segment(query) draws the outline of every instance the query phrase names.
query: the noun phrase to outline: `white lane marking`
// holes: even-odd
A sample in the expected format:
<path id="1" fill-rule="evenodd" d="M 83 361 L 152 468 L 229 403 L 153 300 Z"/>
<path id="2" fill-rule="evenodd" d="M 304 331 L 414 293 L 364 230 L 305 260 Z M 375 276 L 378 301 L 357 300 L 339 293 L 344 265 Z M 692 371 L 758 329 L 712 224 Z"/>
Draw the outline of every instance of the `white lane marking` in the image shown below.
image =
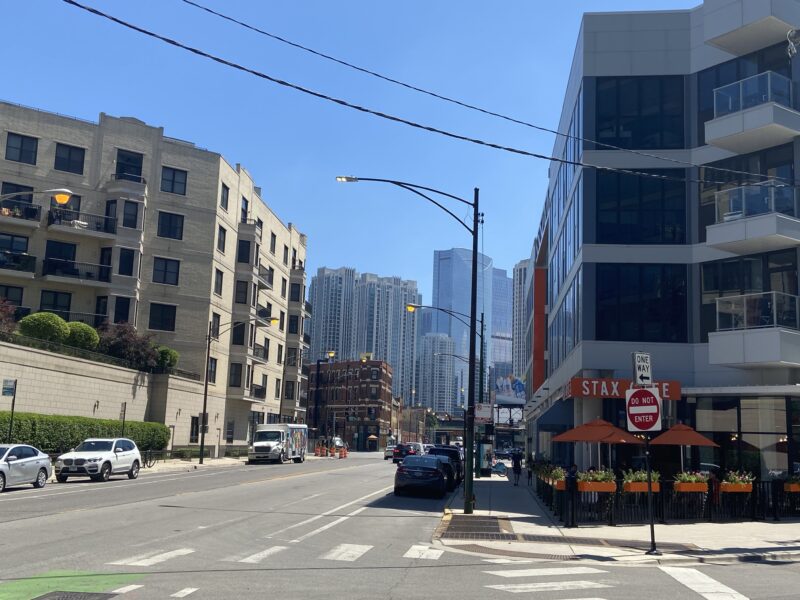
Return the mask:
<path id="1" fill-rule="evenodd" d="M 143 585 L 129 585 L 117 589 L 110 592 L 113 594 L 124 594 L 135 590 L 143 587 Z"/>
<path id="2" fill-rule="evenodd" d="M 359 508 L 344 516 L 340 517 L 334 521 L 309 532 L 291 541 L 290 543 L 299 543 L 307 539 L 325 531 L 343 522 L 365 510 L 368 507 L 364 506 Z"/>
<path id="3" fill-rule="evenodd" d="M 287 531 L 316 521 L 330 515 L 359 502 L 378 494 L 393 489 L 393 486 L 389 486 L 366 495 L 310 518 L 271 533 L 264 537 L 270 538 Z"/>
<path id="4" fill-rule="evenodd" d="M 300 499 L 295 501 L 283 504 L 282 504 L 278 507 L 281 508 L 290 506 L 321 496 L 325 494 L 323 493 L 318 493 Z"/>
<path id="5" fill-rule="evenodd" d="M 510 559 L 498 558 L 496 559 L 483 559 L 484 562 L 495 564 L 531 564 L 535 561 L 531 560 L 517 559 Z"/>
<path id="6" fill-rule="evenodd" d="M 259 563 L 266 558 L 272 555 L 287 549 L 287 547 L 283 546 L 275 546 L 236 561 L 242 563 L 255 564 Z"/>
<path id="7" fill-rule="evenodd" d="M 590 567 L 572 567 L 568 568 L 547 568 L 497 571 L 483 571 L 485 573 L 502 577 L 509 578 L 543 576 L 562 576 L 607 573 L 606 571 Z"/>
<path id="8" fill-rule="evenodd" d="M 425 545 L 412 545 L 411 548 L 402 556 L 405 558 L 419 559 L 436 560 L 440 558 L 444 551 L 431 548 Z"/>
<path id="9" fill-rule="evenodd" d="M 561 582 L 552 582 L 532 583 L 516 584 L 494 585 L 484 586 L 488 588 L 515 593 L 557 591 L 578 590 L 608 588 L 613 587 L 603 583 L 588 581 L 565 581 Z"/>
<path id="10" fill-rule="evenodd" d="M 686 587 L 700 595 L 707 600 L 748 600 L 748 598 L 696 569 L 688 568 L 670 567 L 660 566 L 661 570 L 675 579 Z"/>
<path id="11" fill-rule="evenodd" d="M 351 562 L 356 560 L 368 551 L 374 547 L 370 545 L 341 544 L 319 558 L 326 560 L 347 561 Z"/>
<path id="12" fill-rule="evenodd" d="M 170 597 L 177 598 L 183 598 L 190 595 L 191 594 L 198 590 L 200 588 L 185 588 L 171 595 Z"/>
<path id="13" fill-rule="evenodd" d="M 187 555 L 195 552 L 195 550 L 190 548 L 181 548 L 145 558 L 138 556 L 107 563 L 105 563 L 110 565 L 133 566 L 141 566 L 145 567 L 155 565 L 177 557 Z"/>

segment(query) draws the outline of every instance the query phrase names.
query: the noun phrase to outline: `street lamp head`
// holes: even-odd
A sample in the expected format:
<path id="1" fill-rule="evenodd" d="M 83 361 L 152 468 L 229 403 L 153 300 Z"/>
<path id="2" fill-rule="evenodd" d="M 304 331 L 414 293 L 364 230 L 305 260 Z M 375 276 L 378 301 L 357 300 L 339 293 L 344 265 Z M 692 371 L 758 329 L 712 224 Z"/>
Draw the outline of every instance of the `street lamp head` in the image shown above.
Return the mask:
<path id="1" fill-rule="evenodd" d="M 327 357 L 330 359 L 334 358 L 336 354 L 336 352 L 331 350 L 326 352 Z"/>
<path id="2" fill-rule="evenodd" d="M 337 182 L 357 182 L 359 181 L 357 177 L 351 176 L 337 176 L 336 179 Z"/>
<path id="3" fill-rule="evenodd" d="M 417 310 L 415 309 L 421 308 L 421 304 L 410 303 L 406 303 L 406 308 L 407 312 L 412 313 L 413 313 Z"/>
<path id="4" fill-rule="evenodd" d="M 73 194 L 71 190 L 64 188 L 59 188 L 55 189 L 45 190 L 41 193 L 52 194 L 52 196 L 55 200 L 58 205 L 64 205 L 68 203 Z"/>

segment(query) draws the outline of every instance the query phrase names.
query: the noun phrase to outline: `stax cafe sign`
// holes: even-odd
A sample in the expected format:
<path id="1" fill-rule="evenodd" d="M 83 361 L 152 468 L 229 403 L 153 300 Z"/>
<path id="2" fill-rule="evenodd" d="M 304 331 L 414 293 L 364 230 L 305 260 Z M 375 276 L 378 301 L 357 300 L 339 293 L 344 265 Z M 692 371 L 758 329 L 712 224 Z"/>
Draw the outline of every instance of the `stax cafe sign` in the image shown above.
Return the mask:
<path id="1" fill-rule="evenodd" d="M 572 378 L 569 383 L 569 397 L 578 398 L 625 398 L 627 390 L 632 389 L 636 387 L 633 381 L 629 379 L 595 378 Z M 679 381 L 654 381 L 650 387 L 656 389 L 663 400 L 681 400 L 681 385 Z"/>

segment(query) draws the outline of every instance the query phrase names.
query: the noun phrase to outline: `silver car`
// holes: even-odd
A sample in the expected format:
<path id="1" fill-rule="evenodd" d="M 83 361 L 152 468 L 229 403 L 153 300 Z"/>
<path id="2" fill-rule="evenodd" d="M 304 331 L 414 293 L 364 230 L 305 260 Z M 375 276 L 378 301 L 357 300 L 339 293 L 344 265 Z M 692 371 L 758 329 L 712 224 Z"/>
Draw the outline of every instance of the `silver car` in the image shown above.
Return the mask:
<path id="1" fill-rule="evenodd" d="M 52 473 L 52 468 L 50 459 L 48 455 L 31 446 L 25 445 L 0 445 L 0 493 L 7 487 L 19 485 L 30 484 L 37 488 L 44 488 Z"/>

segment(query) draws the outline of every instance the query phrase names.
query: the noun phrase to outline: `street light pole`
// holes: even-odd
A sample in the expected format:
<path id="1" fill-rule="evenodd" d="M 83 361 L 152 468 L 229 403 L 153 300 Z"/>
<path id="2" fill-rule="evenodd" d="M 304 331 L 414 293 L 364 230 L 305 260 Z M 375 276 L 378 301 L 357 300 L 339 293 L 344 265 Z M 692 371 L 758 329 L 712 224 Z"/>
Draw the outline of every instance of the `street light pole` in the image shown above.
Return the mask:
<path id="1" fill-rule="evenodd" d="M 484 313 L 481 311 L 480 324 L 481 331 L 480 338 L 480 366 L 479 385 L 480 403 L 484 404 L 484 351 L 485 347 L 484 340 L 485 333 L 484 320 Z M 480 455 L 475 462 L 475 478 L 480 478 L 481 464 Z"/>
<path id="2" fill-rule="evenodd" d="M 208 396 L 209 374 L 210 351 L 212 338 L 212 329 L 213 321 L 209 321 L 206 343 L 205 366 L 203 401 L 203 406 L 201 415 L 200 432 L 200 448 L 199 465 L 204 463 L 205 435 L 207 426 L 207 406 Z"/>

